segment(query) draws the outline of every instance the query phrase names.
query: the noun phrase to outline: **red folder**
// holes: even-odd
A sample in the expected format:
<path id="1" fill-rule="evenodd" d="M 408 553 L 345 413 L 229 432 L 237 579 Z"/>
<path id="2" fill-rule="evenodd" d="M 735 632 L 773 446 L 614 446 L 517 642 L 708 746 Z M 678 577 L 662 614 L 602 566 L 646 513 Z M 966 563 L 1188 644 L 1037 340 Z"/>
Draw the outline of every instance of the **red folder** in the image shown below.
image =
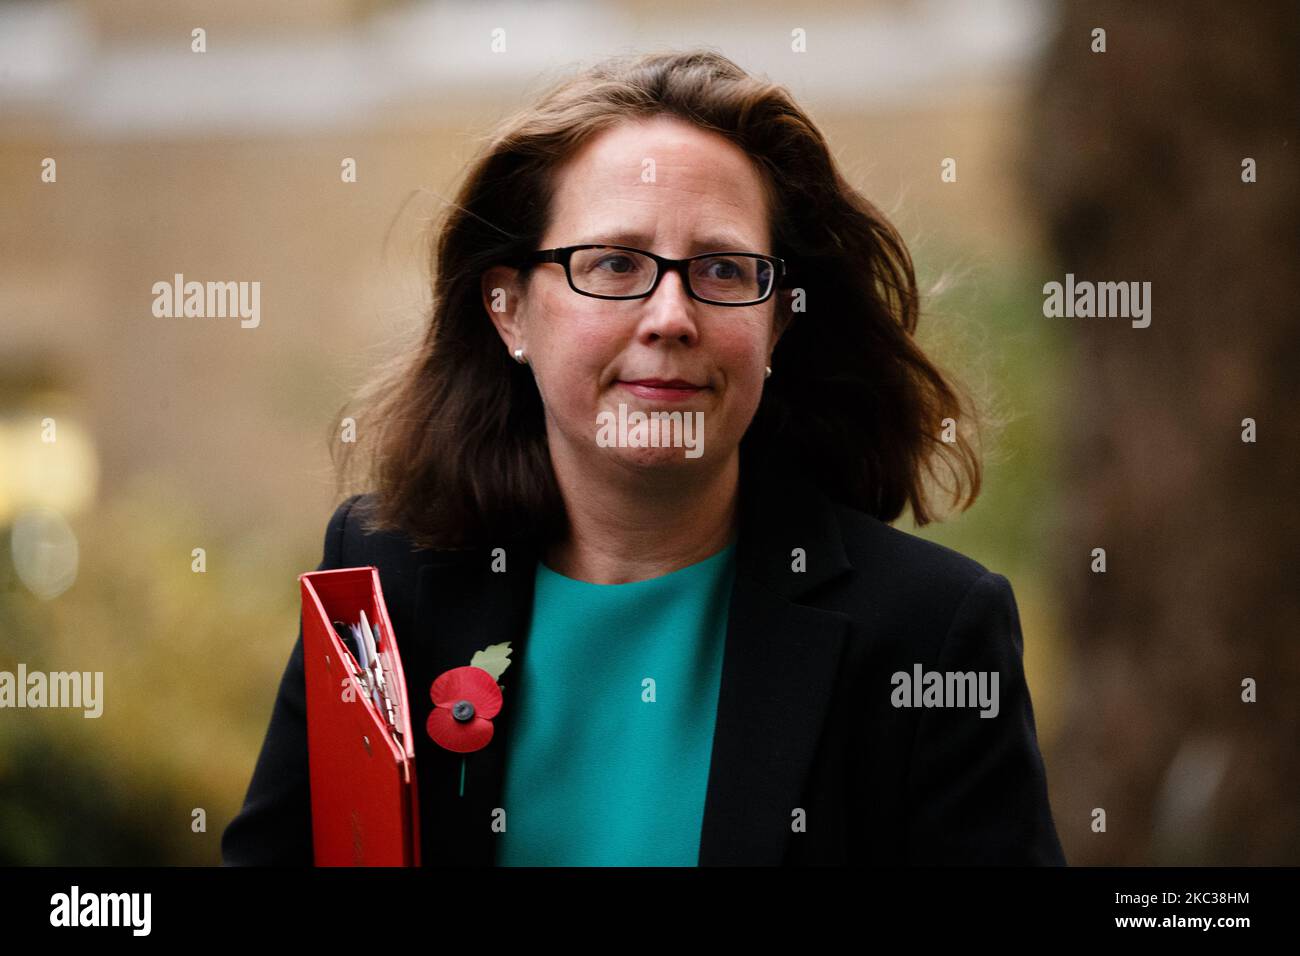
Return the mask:
<path id="1" fill-rule="evenodd" d="M 360 567 L 300 574 L 314 860 L 316 866 L 420 866 L 417 792 L 414 753 L 405 680 L 376 567 Z M 401 733 L 400 740 L 390 731 L 388 721 L 354 679 L 361 670 L 351 652 L 337 634 L 332 622 L 358 623 L 362 609 L 388 647 L 397 728 Z"/>

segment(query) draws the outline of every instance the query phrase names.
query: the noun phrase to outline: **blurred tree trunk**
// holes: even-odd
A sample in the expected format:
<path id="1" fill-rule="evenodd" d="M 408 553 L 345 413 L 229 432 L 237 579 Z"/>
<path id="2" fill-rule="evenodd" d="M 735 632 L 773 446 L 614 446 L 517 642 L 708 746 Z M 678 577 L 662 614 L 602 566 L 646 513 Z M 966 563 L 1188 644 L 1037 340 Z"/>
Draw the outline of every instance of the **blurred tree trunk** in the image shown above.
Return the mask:
<path id="1" fill-rule="evenodd" d="M 1031 107 L 1029 177 L 1057 262 L 1050 280 L 1151 281 L 1151 325 L 1135 329 L 1126 318 L 1042 318 L 1069 325 L 1074 351 L 1071 414 L 1059 424 L 1067 452 L 1059 564 L 1073 668 L 1067 693 L 1066 716 L 1049 768 L 1058 827 L 1070 864 L 1300 864 L 1300 471 L 1296 435 L 1300 374 L 1300 204 L 1297 199 L 1300 26 L 1295 2 L 1087 3 L 1068 0 L 1060 6 L 1061 32 L 1044 61 Z M 1257 163 L 1257 183 L 1243 183 L 1241 165 L 1248 156 Z M 1105 574 L 1090 571 L 1092 548 L 1106 551 Z M 1242 702 L 1242 680 L 1258 684 L 1258 703 Z M 1106 52 L 1091 51 L 1093 28 L 1106 29 Z M 1092 832 L 1093 808 L 1106 811 L 1106 833 Z M 1257 422 L 1257 442 L 1241 440 L 1246 417 Z"/>

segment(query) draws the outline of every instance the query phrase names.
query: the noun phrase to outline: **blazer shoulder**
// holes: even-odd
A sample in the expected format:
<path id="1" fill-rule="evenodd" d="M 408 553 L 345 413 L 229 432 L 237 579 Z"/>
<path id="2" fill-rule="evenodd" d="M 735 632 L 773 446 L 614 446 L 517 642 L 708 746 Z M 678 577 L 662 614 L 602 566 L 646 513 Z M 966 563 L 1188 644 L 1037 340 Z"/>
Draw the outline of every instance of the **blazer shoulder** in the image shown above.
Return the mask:
<path id="1" fill-rule="evenodd" d="M 323 552 L 326 563 L 334 567 L 346 567 L 346 557 L 349 550 L 348 529 L 348 519 L 355 505 L 364 496 L 357 494 L 349 497 L 337 506 L 327 523 Z"/>
<path id="2" fill-rule="evenodd" d="M 351 495 L 338 505 L 329 522 L 327 533 L 327 549 L 330 541 L 334 540 L 341 567 L 388 564 L 420 555 L 422 550 L 415 547 L 406 533 L 390 529 L 376 529 L 372 523 L 376 501 L 374 491 Z"/>
<path id="3" fill-rule="evenodd" d="M 375 520 L 376 494 L 372 491 L 351 495 L 339 504 L 330 519 L 326 535 L 326 554 L 336 557 L 335 567 L 346 568 L 371 566 L 378 569 L 382 588 L 391 613 L 395 607 L 408 604 L 415 591 L 422 570 L 426 565 L 465 560 L 465 552 L 437 550 L 417 546 L 405 531 L 378 527 Z"/>
<path id="4" fill-rule="evenodd" d="M 995 593 L 1010 592 L 1010 582 L 978 561 L 954 549 L 901 530 L 857 509 L 836 504 L 843 547 L 852 572 L 840 588 L 835 605 L 859 621 L 883 624 L 910 644 L 937 649 L 964 605 L 992 584 Z"/>
<path id="5" fill-rule="evenodd" d="M 835 507 L 841 528 L 846 555 L 856 569 L 869 571 L 874 575 L 883 577 L 892 584 L 900 584 L 904 579 L 922 581 L 927 588 L 950 588 L 964 592 L 992 571 L 979 561 L 952 548 L 899 529 L 864 512 L 836 503 Z"/>

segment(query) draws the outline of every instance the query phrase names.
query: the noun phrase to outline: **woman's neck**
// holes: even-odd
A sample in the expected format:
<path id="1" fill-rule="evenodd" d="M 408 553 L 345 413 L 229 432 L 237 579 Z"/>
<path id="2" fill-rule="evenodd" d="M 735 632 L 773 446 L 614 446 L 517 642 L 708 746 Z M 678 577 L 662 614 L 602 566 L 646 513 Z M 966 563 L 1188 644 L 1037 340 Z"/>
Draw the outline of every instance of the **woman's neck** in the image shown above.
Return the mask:
<path id="1" fill-rule="evenodd" d="M 547 549 L 544 563 L 554 571 L 574 579 L 601 584 L 627 583 L 665 575 L 703 560 L 723 550 L 735 537 L 740 456 L 736 455 L 720 470 L 700 473 L 698 479 L 652 482 L 628 475 L 626 481 L 595 480 L 590 471 L 556 467 L 556 475 L 566 506 L 569 522 L 569 536 Z"/>

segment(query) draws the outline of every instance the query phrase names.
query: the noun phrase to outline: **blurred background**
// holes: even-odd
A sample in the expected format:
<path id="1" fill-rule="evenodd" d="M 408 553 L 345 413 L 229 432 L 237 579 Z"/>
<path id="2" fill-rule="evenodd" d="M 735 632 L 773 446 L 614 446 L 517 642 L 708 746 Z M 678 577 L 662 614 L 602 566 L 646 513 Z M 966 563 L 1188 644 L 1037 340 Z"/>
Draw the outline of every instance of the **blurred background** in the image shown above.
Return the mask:
<path id="1" fill-rule="evenodd" d="M 427 237 L 482 136 L 551 81 L 613 53 L 706 45 L 788 87 L 825 131 L 848 178 L 895 219 L 931 295 L 918 337 L 987 403 L 985 490 L 971 510 L 918 530 L 906 516 L 896 526 L 952 546 L 1011 578 L 1021 613 L 1028 672 L 1059 833 L 1071 864 L 1300 864 L 1300 591 L 1296 584 L 1300 340 L 1296 136 L 1300 29 L 1294 4 L 966 2 L 527 2 L 121 0 L 0 4 L 0 671 L 104 671 L 104 715 L 87 720 L 80 710 L 0 710 L 0 864 L 217 864 L 221 831 L 241 804 L 298 623 L 298 573 L 315 568 L 336 495 L 329 454 L 338 409 L 381 359 L 411 345 L 427 302 Z M 261 281 L 261 321 L 155 318 L 153 284 L 180 274 L 195 281 Z M 1152 282 L 1152 321 L 1043 317 L 1044 283 L 1077 279 Z M 1093 572 L 1093 548 L 1106 549 L 1106 572 Z M 205 30 L 206 53 L 191 52 L 194 29 Z"/>

